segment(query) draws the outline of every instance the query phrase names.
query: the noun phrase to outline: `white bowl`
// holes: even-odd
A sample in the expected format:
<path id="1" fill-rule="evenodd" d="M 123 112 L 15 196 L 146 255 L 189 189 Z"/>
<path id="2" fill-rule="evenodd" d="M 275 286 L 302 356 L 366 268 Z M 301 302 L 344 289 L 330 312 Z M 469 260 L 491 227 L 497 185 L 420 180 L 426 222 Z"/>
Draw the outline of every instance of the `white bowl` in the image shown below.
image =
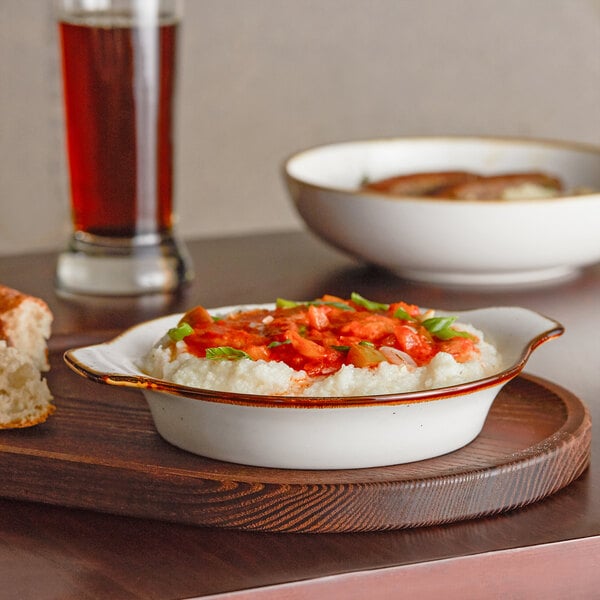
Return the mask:
<path id="1" fill-rule="evenodd" d="M 182 315 L 167 316 L 131 328 L 110 342 L 66 351 L 65 360 L 74 371 L 96 382 L 141 388 L 149 405 L 157 431 L 168 442 L 190 452 L 219 460 L 264 467 L 299 469 L 346 469 L 398 464 L 430 458 L 456 450 L 472 441 L 481 431 L 493 400 L 503 386 L 522 371 L 532 351 L 540 344 L 563 333 L 563 327 L 559 323 L 526 309 L 517 307 L 498 307 L 452 313 L 465 323 L 469 323 L 483 331 L 487 339 L 496 345 L 503 357 L 506 368 L 494 376 L 464 384 L 427 391 L 374 396 L 320 398 L 264 396 L 219 392 L 182 386 L 146 376 L 138 367 L 141 359 L 166 331 L 177 324 Z M 221 314 L 247 306 L 212 309 L 211 313 Z"/>
<path id="2" fill-rule="evenodd" d="M 581 268 L 600 260 L 600 148 L 556 142 L 489 138 L 444 137 L 440 138 L 406 138 L 348 142 L 318 147 L 295 154 L 284 165 L 285 177 L 291 197 L 299 213 L 310 229 L 328 243 L 362 260 L 388 269 L 408 279 L 454 285 L 520 285 L 562 280 L 576 275 Z M 465 170 L 488 174 L 530 171 L 541 171 L 558 175 L 567 189 L 586 187 L 599 192 L 558 198 L 509 201 L 484 201 L 397 197 L 377 192 L 367 192 L 359 189 L 365 178 L 372 181 L 409 172 Z"/>

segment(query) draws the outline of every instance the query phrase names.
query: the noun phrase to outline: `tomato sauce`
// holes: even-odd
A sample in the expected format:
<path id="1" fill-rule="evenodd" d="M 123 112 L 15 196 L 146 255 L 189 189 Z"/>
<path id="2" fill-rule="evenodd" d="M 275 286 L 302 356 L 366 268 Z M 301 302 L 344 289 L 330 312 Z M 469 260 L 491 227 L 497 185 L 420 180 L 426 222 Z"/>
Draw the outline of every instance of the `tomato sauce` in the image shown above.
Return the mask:
<path id="1" fill-rule="evenodd" d="M 477 351 L 477 337 L 453 327 L 454 317 L 434 317 L 431 311 L 422 312 L 418 306 L 400 302 L 389 304 L 374 303 L 354 293 L 350 300 L 328 295 L 312 302 L 300 303 L 279 300 L 274 309 L 255 309 L 235 312 L 221 318 L 212 316 L 201 306 L 193 308 L 184 315 L 178 327 L 169 332 L 173 340 L 183 339 L 188 351 L 201 358 L 235 359 L 248 358 L 255 360 L 280 361 L 297 370 L 304 370 L 312 377 L 332 374 L 348 363 L 358 367 L 373 367 L 383 361 L 412 366 L 424 366 L 439 352 L 449 352 L 459 362 L 470 360 Z"/>

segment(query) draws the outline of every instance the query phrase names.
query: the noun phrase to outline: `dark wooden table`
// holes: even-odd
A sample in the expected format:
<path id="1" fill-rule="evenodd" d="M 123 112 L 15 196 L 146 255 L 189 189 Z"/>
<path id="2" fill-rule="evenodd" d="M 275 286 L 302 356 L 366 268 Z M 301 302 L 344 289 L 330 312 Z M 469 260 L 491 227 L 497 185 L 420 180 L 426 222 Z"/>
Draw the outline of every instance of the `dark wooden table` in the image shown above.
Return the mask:
<path id="1" fill-rule="evenodd" d="M 0 499 L 0 599 L 155 599 L 207 598 L 441 598 L 600 598 L 600 441 L 593 436 L 591 467 L 571 485 L 539 502 L 505 514 L 441 526 L 382 532 L 339 534 L 260 533 L 205 528 L 112 515 L 33 502 Z M 564 323 L 568 333 L 536 351 L 526 370 L 568 388 L 589 406 L 593 420 L 600 418 L 600 267 L 589 268 L 576 279 L 558 285 L 522 290 L 459 290 L 412 283 L 350 260 L 301 231 L 274 234 L 193 241 L 188 243 L 196 268 L 196 281 L 177 296 L 134 299 L 81 299 L 57 297 L 52 285 L 56 257 L 46 253 L 0 258 L 0 282 L 46 299 L 55 314 L 53 340 L 115 331 L 158 315 L 181 311 L 196 303 L 212 306 L 271 301 L 278 296 L 303 300 L 329 293 L 345 296 L 354 290 L 379 301 L 402 299 L 422 305 L 456 310 L 478 306 L 515 304 L 538 310 Z"/>

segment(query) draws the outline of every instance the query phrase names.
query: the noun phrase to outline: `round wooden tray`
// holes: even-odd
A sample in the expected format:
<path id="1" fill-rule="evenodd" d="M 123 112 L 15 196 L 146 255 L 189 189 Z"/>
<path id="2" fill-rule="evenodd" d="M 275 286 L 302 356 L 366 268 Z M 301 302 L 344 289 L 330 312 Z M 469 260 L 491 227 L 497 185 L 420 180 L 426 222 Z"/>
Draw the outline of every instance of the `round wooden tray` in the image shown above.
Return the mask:
<path id="1" fill-rule="evenodd" d="M 397 529 L 446 523 L 489 515 L 524 506 L 548 496 L 567 485 L 581 474 L 589 464 L 591 441 L 591 419 L 586 407 L 571 393 L 556 385 L 525 374 L 509 383 L 495 401 L 482 433 L 468 446 L 447 455 L 415 463 L 370 469 L 339 471 L 292 471 L 263 469 L 216 463 L 220 481 L 229 487 L 228 493 L 222 494 L 218 509 L 200 518 L 205 524 L 254 530 L 313 532 L 340 532 Z"/>
<path id="2" fill-rule="evenodd" d="M 141 392 L 94 384 L 69 372 L 58 353 L 53 353 L 49 380 L 58 411 L 44 424 L 28 430 L 2 432 L 0 439 L 0 496 L 198 525 L 260 531 L 315 532 L 351 532 L 409 528 L 475 518 L 521 507 L 546 497 L 570 483 L 584 471 L 590 461 L 591 419 L 586 407 L 571 392 L 542 379 L 523 374 L 506 385 L 496 399 L 481 434 L 468 446 L 444 456 L 404 465 L 354 470 L 304 471 L 259 468 L 216 461 L 187 453 L 168 444 L 157 434 Z"/>

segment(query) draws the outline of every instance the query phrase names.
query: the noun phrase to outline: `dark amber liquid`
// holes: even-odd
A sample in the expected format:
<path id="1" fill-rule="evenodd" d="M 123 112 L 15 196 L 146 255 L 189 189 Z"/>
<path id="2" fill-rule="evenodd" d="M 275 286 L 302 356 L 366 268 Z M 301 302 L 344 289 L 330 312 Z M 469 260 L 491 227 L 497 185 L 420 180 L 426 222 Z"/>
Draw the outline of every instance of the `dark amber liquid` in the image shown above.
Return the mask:
<path id="1" fill-rule="evenodd" d="M 90 234 L 111 237 L 130 237 L 142 234 L 170 232 L 172 224 L 173 169 L 173 106 L 177 25 L 172 23 L 161 25 L 149 52 L 146 43 L 148 36 L 139 29 L 126 26 L 115 27 L 63 22 L 60 26 L 72 210 L 75 230 Z"/>

